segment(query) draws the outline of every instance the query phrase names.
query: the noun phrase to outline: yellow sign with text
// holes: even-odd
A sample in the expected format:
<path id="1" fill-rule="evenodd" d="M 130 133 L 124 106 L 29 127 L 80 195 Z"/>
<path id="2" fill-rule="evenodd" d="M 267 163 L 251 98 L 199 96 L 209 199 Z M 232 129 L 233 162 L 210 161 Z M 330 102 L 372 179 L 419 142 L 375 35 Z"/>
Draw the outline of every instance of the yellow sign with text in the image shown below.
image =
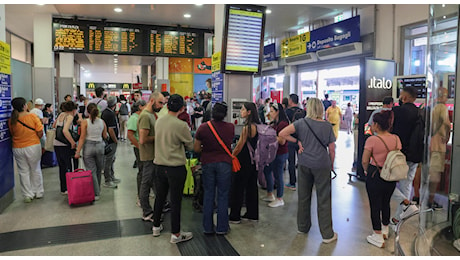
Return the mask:
<path id="1" fill-rule="evenodd" d="M 10 49 L 10 45 L 4 42 L 0 41 L 0 73 L 11 75 L 11 62 Z"/>
<path id="2" fill-rule="evenodd" d="M 306 53 L 306 43 L 310 41 L 310 32 L 308 32 L 298 35 L 285 39 L 282 40 L 281 49 L 281 57 L 284 58 L 298 55 Z"/>
<path id="3" fill-rule="evenodd" d="M 93 83 L 89 83 L 88 85 L 88 89 L 94 89 L 95 88 L 95 84 Z"/>
<path id="4" fill-rule="evenodd" d="M 212 55 L 212 72 L 219 71 L 220 71 L 221 65 L 221 52 L 217 52 Z"/>

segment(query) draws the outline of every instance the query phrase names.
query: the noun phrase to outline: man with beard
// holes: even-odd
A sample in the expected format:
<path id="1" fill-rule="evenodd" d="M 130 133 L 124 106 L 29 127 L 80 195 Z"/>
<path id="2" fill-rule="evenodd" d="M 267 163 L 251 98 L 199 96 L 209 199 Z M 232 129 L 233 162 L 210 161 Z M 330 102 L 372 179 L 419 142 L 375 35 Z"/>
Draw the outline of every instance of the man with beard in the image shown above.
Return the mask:
<path id="1" fill-rule="evenodd" d="M 153 221 L 153 210 L 149 200 L 150 189 L 155 190 L 154 185 L 154 180 L 155 166 L 153 163 L 155 152 L 154 148 L 155 138 L 155 123 L 158 118 L 157 114 L 163 107 L 165 100 L 164 96 L 158 92 L 153 92 L 150 96 L 149 101 L 144 109 L 139 116 L 138 123 L 137 123 L 139 134 L 139 153 L 140 159 L 139 164 L 143 164 L 140 168 L 142 169 L 142 177 L 139 197 L 141 206 L 143 213 L 142 219 L 145 221 Z"/>

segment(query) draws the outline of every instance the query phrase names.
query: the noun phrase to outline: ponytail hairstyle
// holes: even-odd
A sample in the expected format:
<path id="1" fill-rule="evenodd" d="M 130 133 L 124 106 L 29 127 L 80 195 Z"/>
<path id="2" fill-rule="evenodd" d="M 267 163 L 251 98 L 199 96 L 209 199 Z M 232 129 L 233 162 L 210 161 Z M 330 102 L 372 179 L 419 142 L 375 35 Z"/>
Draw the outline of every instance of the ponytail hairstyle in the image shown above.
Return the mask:
<path id="1" fill-rule="evenodd" d="M 93 124 L 95 120 L 99 114 L 99 111 L 97 105 L 94 103 L 89 103 L 87 107 L 87 111 L 90 116 L 91 121 Z"/>
<path id="2" fill-rule="evenodd" d="M 261 124 L 258 113 L 257 108 L 254 102 L 245 102 L 243 105 L 247 111 L 250 111 L 250 115 L 248 117 L 245 122 L 245 126 L 250 126 L 253 124 Z M 249 136 L 251 136 L 251 127 L 248 127 L 249 132 Z"/>
<path id="3" fill-rule="evenodd" d="M 24 98 L 20 97 L 16 97 L 18 98 L 14 98 L 11 103 L 13 107 L 13 110 L 11 116 L 11 125 L 15 125 L 17 123 L 19 115 L 20 112 L 24 112 L 24 106 L 25 106 L 27 102 Z"/>

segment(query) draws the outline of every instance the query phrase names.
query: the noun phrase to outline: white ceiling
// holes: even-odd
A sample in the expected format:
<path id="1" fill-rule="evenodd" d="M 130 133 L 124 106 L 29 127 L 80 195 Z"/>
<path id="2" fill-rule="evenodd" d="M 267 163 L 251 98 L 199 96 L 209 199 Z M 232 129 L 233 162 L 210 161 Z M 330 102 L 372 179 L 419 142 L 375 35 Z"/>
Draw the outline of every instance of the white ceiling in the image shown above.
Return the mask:
<path id="1" fill-rule="evenodd" d="M 49 14 L 62 17 L 72 17 L 76 16 L 81 19 L 107 19 L 107 21 L 122 22 L 144 24 L 167 25 L 208 29 L 214 29 L 214 4 L 205 4 L 200 6 L 193 4 L 48 4 L 44 5 L 28 4 L 5 4 L 6 29 L 33 43 L 33 19 L 36 14 Z M 322 4 L 318 5 L 302 4 L 266 4 L 273 13 L 267 15 L 265 38 L 285 38 L 293 35 L 292 33 L 316 20 L 330 18 L 345 11 L 349 11 L 354 7 L 360 8 L 367 5 L 339 4 Z M 75 59 L 86 68 L 96 71 L 113 72 L 113 56 L 97 54 L 77 54 Z M 151 57 L 119 56 L 119 65 L 118 72 L 122 73 L 125 69 L 133 71 L 130 66 L 135 66 L 151 64 L 155 60 Z M 123 12 L 119 13 L 113 12 L 116 7 L 122 8 Z M 189 13 L 192 18 L 183 18 L 184 13 Z"/>

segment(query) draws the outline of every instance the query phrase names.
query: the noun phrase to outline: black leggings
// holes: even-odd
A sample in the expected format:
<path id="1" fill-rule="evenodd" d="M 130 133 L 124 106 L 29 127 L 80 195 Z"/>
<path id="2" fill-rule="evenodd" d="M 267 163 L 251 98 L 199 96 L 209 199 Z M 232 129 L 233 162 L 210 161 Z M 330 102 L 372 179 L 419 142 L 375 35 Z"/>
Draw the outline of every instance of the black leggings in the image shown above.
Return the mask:
<path id="1" fill-rule="evenodd" d="M 382 179 L 376 166 L 370 164 L 367 171 L 368 172 L 366 180 L 366 188 L 368 195 L 370 206 L 371 219 L 373 230 L 381 230 L 381 226 L 382 224 L 386 226 L 390 223 L 390 203 L 391 197 L 394 191 L 396 186 L 396 182 L 389 182 Z"/>
<path id="2" fill-rule="evenodd" d="M 54 146 L 55 151 L 59 167 L 60 187 L 61 192 L 63 192 L 67 191 L 66 174 L 67 172 L 71 172 L 74 170 L 72 166 L 72 162 L 75 152 L 69 147 L 71 146 Z"/>

